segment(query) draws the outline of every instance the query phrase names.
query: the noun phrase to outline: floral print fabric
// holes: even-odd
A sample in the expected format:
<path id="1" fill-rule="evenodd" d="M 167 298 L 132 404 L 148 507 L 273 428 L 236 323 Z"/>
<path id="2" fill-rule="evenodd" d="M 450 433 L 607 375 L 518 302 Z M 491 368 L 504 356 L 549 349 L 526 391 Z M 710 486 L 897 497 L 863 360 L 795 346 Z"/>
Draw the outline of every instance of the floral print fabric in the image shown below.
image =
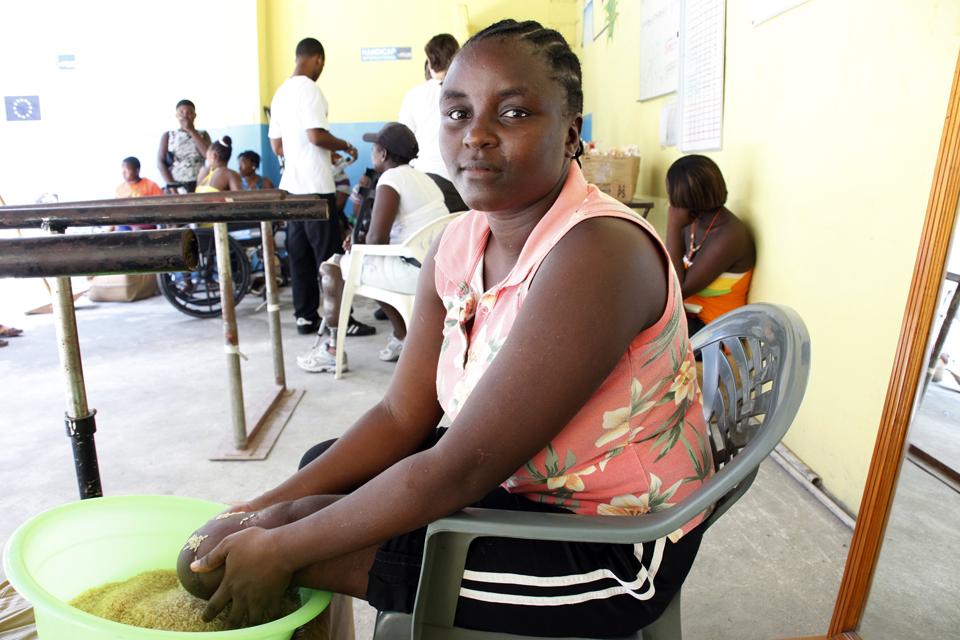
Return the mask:
<path id="1" fill-rule="evenodd" d="M 671 265 L 668 299 L 663 317 L 652 327 L 638 334 L 612 373 L 570 423 L 546 447 L 502 484 L 507 490 L 533 500 L 555 504 L 581 514 L 634 515 L 665 510 L 697 488 L 714 471 L 678 281 Z M 578 166 L 573 164 L 560 196 L 529 237 L 516 266 L 507 278 L 484 292 L 470 284 L 487 242 L 489 228 L 484 212 L 471 211 L 448 225 L 436 255 L 436 289 L 447 311 L 437 377 L 438 399 L 456 429 L 456 418 L 482 376 L 502 348 L 521 309 L 530 282 L 551 249 L 575 225 L 591 217 L 612 216 L 635 222 L 655 239 L 670 266 L 670 259 L 652 227 L 636 213 L 586 183 Z M 702 515 L 670 535 L 674 541 L 699 523 Z"/>

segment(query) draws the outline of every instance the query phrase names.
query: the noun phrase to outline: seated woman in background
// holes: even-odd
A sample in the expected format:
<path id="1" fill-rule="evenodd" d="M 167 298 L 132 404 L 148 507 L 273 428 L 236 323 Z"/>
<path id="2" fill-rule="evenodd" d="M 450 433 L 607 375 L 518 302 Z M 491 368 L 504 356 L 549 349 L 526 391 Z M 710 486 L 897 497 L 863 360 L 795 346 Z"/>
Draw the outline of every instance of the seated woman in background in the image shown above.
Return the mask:
<path id="1" fill-rule="evenodd" d="M 232 142 L 230 136 L 224 136 L 217 141 L 212 143 L 207 151 L 206 157 L 209 167 L 203 167 L 198 176 L 196 193 L 205 193 L 231 190 L 236 191 L 243 190 L 241 175 L 229 169 L 227 165 L 232 153 Z"/>
<path id="2" fill-rule="evenodd" d="M 722 175 L 717 165 L 706 156 L 690 155 L 676 160 L 667 173 L 666 182 L 669 204 L 666 244 L 675 270 L 680 281 L 688 318 L 689 334 L 693 335 L 707 324 L 721 315 L 745 304 L 756 256 L 755 245 L 745 224 L 724 206 L 727 199 L 727 189 Z"/>
<path id="3" fill-rule="evenodd" d="M 238 155 L 238 163 L 239 173 L 242 178 L 241 185 L 244 190 L 252 190 L 271 189 L 275 188 L 271 179 L 266 177 L 261 176 L 256 173 L 260 166 L 260 155 L 251 150 L 247 150 Z"/>
<path id="4" fill-rule="evenodd" d="M 375 143 L 371 156 L 375 171 L 382 173 L 378 181 L 369 230 L 364 241 L 369 244 L 401 244 L 411 235 L 429 222 L 448 214 L 442 191 L 430 177 L 410 166 L 409 162 L 418 155 L 419 147 L 413 132 L 403 124 L 393 122 L 385 125 L 379 133 L 364 135 L 363 140 Z M 320 266 L 325 324 L 330 334 L 330 338 L 305 355 L 296 357 L 298 365 L 309 372 L 335 372 L 337 333 L 343 284 L 343 271 L 349 271 L 350 253 L 334 256 Z M 361 272 L 361 283 L 396 292 L 414 294 L 421 268 L 398 256 L 365 256 Z M 393 326 L 393 335 L 385 348 L 377 356 L 384 361 L 396 361 L 400 356 L 408 330 L 399 311 L 386 303 L 378 302 Z M 322 326 L 318 343 L 324 332 Z"/>

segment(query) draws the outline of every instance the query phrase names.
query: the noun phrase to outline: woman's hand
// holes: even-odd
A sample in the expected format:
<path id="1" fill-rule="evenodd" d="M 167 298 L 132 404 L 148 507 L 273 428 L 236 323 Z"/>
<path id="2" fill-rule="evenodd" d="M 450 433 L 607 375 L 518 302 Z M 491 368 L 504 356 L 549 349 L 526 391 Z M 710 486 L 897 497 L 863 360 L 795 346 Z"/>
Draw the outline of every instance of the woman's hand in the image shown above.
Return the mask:
<path id="1" fill-rule="evenodd" d="M 695 218 L 691 214 L 689 210 L 676 207 L 672 205 L 669 205 L 668 210 L 668 220 L 670 224 L 674 224 L 677 228 L 681 229 L 693 223 Z"/>
<path id="2" fill-rule="evenodd" d="M 194 122 L 191 118 L 183 117 L 178 119 L 179 123 L 182 130 L 186 131 L 190 131 L 195 130 Z"/>
<path id="3" fill-rule="evenodd" d="M 279 552 L 274 531 L 253 527 L 227 536 L 211 552 L 190 565 L 190 569 L 199 573 L 212 571 L 226 563 L 225 575 L 219 587 L 211 598 L 201 617 L 206 622 L 210 622 L 232 601 L 232 606 L 225 622 L 225 629 L 230 630 L 244 626 L 244 617 L 247 617 L 246 626 L 252 626 L 273 620 L 279 615 L 282 598 L 292 579 L 292 573 L 281 567 L 278 562 Z"/>

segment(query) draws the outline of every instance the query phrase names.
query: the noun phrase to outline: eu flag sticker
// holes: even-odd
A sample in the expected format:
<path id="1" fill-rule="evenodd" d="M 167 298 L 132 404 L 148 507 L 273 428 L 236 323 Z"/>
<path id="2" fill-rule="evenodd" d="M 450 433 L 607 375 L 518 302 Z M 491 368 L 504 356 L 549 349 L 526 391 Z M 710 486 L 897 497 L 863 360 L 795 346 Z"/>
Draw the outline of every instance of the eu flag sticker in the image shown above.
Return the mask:
<path id="1" fill-rule="evenodd" d="M 4 99 L 7 121 L 41 120 L 39 100 L 39 96 L 5 96 Z"/>

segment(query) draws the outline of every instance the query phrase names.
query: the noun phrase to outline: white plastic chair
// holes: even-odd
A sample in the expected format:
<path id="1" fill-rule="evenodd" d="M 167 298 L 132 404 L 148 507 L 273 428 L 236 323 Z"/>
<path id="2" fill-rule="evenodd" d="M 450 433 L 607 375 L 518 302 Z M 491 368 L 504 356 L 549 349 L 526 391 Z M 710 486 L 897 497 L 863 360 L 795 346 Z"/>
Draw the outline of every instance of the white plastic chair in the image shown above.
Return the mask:
<path id="1" fill-rule="evenodd" d="M 399 293 L 360 283 L 364 256 L 402 256 L 422 263 L 432 243 L 448 224 L 463 212 L 459 212 L 438 218 L 420 228 L 401 244 L 379 245 L 359 244 L 351 246 L 352 255 L 348 272 L 343 274 L 344 280 L 338 326 L 345 329 L 348 325 L 352 302 L 355 295 L 360 295 L 389 304 L 398 310 L 408 328 L 411 322 L 415 296 L 411 294 Z M 344 347 L 346 332 L 340 331 L 337 346 L 335 379 L 340 379 L 342 375 Z"/>
<path id="2" fill-rule="evenodd" d="M 798 410 L 806 388 L 810 365 L 810 336 L 802 319 L 789 307 L 761 303 L 748 305 L 720 316 L 690 339 L 694 350 L 702 355 L 704 379 L 702 393 L 704 416 L 710 429 L 715 474 L 670 510 L 636 516 L 595 516 L 505 511 L 469 508 L 429 524 L 414 613 L 380 612 L 373 640 L 544 640 L 548 639 L 475 631 L 453 627 L 462 576 L 470 543 L 477 537 L 505 537 L 550 540 L 570 540 L 620 544 L 652 541 L 664 537 L 706 510 L 713 509 L 702 526 L 709 527 L 746 492 L 756 476 L 761 463 L 783 438 Z M 616 640 L 681 640 L 680 591 L 657 621 L 630 636 Z"/>

